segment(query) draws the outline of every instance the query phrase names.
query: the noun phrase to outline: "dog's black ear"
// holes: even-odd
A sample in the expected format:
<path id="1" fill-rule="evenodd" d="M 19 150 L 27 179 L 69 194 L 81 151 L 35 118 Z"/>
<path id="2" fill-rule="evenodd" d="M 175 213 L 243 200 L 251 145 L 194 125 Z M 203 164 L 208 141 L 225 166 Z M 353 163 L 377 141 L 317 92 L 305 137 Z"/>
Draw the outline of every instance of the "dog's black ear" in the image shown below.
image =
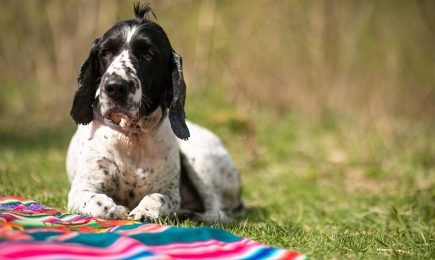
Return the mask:
<path id="1" fill-rule="evenodd" d="M 89 56 L 81 66 L 79 74 L 77 80 L 78 85 L 78 89 L 75 93 L 73 101 L 72 108 L 70 114 L 74 121 L 78 124 L 87 124 L 92 121 L 93 117 L 93 110 L 92 106 L 94 102 L 95 98 L 96 90 L 98 86 L 101 76 L 100 67 L 98 57 L 98 47 L 102 39 L 98 38 L 94 40 Z"/>
<path id="2" fill-rule="evenodd" d="M 169 94 L 169 101 L 168 99 L 169 107 L 169 111 L 168 115 L 172 130 L 177 137 L 186 141 L 190 136 L 189 130 L 186 124 L 185 119 L 184 105 L 186 96 L 186 88 L 183 75 L 182 64 L 182 57 L 172 50 L 171 68 L 172 86 L 172 90 Z"/>

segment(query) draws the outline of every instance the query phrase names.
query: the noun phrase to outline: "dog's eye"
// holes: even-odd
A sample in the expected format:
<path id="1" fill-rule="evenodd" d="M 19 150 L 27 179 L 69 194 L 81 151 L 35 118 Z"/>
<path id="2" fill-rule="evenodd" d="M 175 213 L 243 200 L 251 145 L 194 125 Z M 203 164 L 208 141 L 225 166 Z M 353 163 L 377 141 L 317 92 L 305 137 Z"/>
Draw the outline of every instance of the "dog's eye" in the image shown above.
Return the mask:
<path id="1" fill-rule="evenodd" d="M 150 53 L 144 53 L 140 55 L 139 56 L 139 61 L 144 62 L 148 62 L 152 60 L 153 58 L 152 54 Z"/>

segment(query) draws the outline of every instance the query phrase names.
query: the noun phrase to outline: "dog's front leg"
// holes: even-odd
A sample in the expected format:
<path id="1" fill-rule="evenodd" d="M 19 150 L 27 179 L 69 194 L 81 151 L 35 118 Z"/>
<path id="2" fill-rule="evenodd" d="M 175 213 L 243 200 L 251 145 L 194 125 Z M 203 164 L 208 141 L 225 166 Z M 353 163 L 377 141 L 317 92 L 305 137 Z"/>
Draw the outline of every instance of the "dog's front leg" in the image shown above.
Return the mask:
<path id="1" fill-rule="evenodd" d="M 80 213 L 86 215 L 104 219 L 126 219 L 128 213 L 128 209 L 120 205 L 116 205 L 114 201 L 109 197 L 106 194 L 98 193 L 89 189 L 80 188 L 72 188 L 69 194 L 68 209 L 71 211 Z"/>
<path id="2" fill-rule="evenodd" d="M 161 193 L 154 193 L 147 195 L 142 199 L 137 207 L 130 212 L 128 218 L 139 221 L 154 221 L 159 218 L 169 216 L 176 212 L 179 208 L 180 204 L 180 198 L 179 191 L 175 190 L 165 194 Z"/>

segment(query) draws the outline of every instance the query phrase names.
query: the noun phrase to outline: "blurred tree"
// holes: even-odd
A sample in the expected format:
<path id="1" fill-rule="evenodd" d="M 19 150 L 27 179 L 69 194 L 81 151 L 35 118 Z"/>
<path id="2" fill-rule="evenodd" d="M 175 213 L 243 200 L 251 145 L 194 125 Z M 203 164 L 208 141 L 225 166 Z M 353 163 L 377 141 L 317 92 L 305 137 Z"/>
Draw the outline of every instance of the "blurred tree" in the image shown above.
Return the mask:
<path id="1" fill-rule="evenodd" d="M 165 28 L 175 49 L 184 56 L 187 84 L 191 91 L 214 89 L 221 89 L 243 110 L 249 110 L 258 106 L 265 106 L 276 111 L 293 111 L 319 117 L 328 111 L 346 114 L 356 113 L 371 116 L 404 114 L 428 118 L 433 121 L 435 110 L 435 2 L 430 0 L 408 1 L 300 1 L 296 0 L 278 1 L 187 0 L 183 1 L 155 1 L 151 3 L 157 14 L 159 23 Z M 59 113 L 52 107 L 69 107 L 71 96 L 75 88 L 75 78 L 80 64 L 86 56 L 93 38 L 99 36 L 119 19 L 126 19 L 132 16 L 132 1 L 103 0 L 89 1 L 60 1 L 56 0 L 34 1 L 2 0 L 0 12 L 0 107 L 4 113 L 20 113 L 44 111 L 48 114 Z"/>

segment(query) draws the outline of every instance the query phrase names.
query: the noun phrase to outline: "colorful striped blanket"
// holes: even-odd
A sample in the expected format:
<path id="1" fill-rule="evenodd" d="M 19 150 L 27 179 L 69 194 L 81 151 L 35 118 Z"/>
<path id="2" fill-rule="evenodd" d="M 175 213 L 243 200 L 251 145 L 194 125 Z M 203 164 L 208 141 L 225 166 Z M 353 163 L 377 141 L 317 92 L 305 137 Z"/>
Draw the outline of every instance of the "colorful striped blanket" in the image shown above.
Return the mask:
<path id="1" fill-rule="evenodd" d="M 37 259 L 305 259 L 303 255 L 293 251 L 269 247 L 252 240 L 236 236 L 221 229 L 200 227 L 192 228 L 186 228 L 123 220 L 105 220 L 62 212 L 42 205 L 34 201 L 15 197 L 0 198 L 0 259 L 22 258 Z"/>

